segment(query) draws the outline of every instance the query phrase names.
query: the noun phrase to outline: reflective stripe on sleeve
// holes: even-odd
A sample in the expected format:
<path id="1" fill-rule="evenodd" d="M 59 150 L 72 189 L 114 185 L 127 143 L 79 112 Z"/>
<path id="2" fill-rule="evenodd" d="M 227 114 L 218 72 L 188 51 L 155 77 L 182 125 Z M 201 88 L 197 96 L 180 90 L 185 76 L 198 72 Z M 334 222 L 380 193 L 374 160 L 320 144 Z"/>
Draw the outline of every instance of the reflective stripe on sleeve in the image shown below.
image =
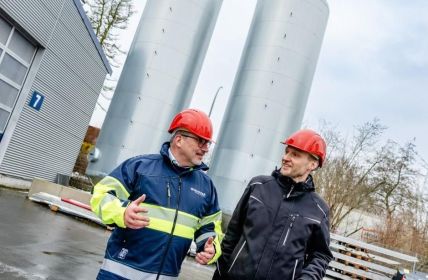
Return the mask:
<path id="1" fill-rule="evenodd" d="M 197 243 L 201 241 L 210 237 L 215 237 L 216 235 L 216 233 L 214 232 L 208 232 L 206 233 L 205 233 L 199 236 L 195 241 Z"/>
<path id="2" fill-rule="evenodd" d="M 124 187 L 120 181 L 115 178 L 110 176 L 106 176 L 98 183 L 97 183 L 96 187 L 99 188 L 104 189 L 105 193 L 106 192 L 113 190 L 115 193 L 117 198 L 118 198 L 123 201 L 123 200 L 127 200 L 129 196 L 129 194 L 125 187 Z"/>
<path id="3" fill-rule="evenodd" d="M 122 205 L 123 201 L 127 200 L 129 196 L 128 192 L 119 180 L 109 176 L 105 176 L 100 182 L 95 185 L 94 189 L 93 194 L 90 201 L 92 211 L 106 224 L 115 224 L 120 227 L 125 228 L 124 218 L 123 218 L 125 209 Z M 111 194 L 112 191 L 115 194 Z"/>
<path id="4" fill-rule="evenodd" d="M 103 206 L 104 206 L 110 202 L 115 201 L 117 199 L 116 197 L 112 195 L 107 193 L 102 199 L 100 203 L 99 204 L 98 215 L 101 220 L 103 220 L 102 210 Z"/>
<path id="5" fill-rule="evenodd" d="M 221 223 L 222 216 L 222 212 L 220 211 L 217 212 L 209 216 L 204 217 L 200 222 L 199 225 L 199 227 L 201 227 L 208 224 L 218 222 L 220 221 Z"/>
<path id="6" fill-rule="evenodd" d="M 214 232 L 208 232 L 200 236 L 197 240 L 203 240 L 202 236 L 205 235 L 211 234 L 211 236 L 215 236 L 214 239 L 213 243 L 216 251 L 214 257 L 207 264 L 211 264 L 215 262 L 220 256 L 222 251 L 221 252 L 221 247 L 220 245 L 223 238 L 223 235 L 221 227 L 222 215 L 222 213 L 223 212 L 219 211 L 209 216 L 203 218 L 200 222 L 199 228 L 200 227 L 205 226 L 211 223 L 214 225 Z"/>

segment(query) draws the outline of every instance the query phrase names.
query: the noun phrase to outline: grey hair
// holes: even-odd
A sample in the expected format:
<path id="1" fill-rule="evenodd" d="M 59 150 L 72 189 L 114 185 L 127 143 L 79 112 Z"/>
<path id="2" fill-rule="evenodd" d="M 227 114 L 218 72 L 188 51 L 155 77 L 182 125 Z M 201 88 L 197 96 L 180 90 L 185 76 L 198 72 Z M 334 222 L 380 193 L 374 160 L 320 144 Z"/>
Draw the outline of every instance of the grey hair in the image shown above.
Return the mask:
<path id="1" fill-rule="evenodd" d="M 177 136 L 179 132 L 186 131 L 188 131 L 182 128 L 178 128 L 174 130 L 171 134 L 170 143 L 172 143 L 172 142 L 176 136 Z"/>
<path id="2" fill-rule="evenodd" d="M 179 131 L 179 129 L 174 130 L 171 134 L 170 141 L 172 143 L 174 139 L 177 135 L 177 134 Z"/>

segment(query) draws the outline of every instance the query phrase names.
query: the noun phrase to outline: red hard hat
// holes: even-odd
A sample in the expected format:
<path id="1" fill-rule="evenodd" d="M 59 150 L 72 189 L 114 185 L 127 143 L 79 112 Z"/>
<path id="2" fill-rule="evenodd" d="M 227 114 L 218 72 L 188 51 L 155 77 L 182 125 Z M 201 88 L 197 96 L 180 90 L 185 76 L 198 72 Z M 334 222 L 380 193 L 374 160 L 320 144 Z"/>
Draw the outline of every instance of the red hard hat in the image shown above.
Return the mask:
<path id="1" fill-rule="evenodd" d="M 319 167 L 322 167 L 323 162 L 325 161 L 326 155 L 326 143 L 320 135 L 314 131 L 309 129 L 303 129 L 298 131 L 293 134 L 282 143 L 306 152 L 316 156 L 319 160 Z"/>
<path id="2" fill-rule="evenodd" d="M 175 129 L 181 128 L 186 130 L 206 140 L 212 141 L 213 130 L 211 121 L 207 115 L 203 112 L 199 110 L 195 109 L 186 109 L 177 114 L 172 121 L 168 130 L 169 133 L 172 133 Z"/>

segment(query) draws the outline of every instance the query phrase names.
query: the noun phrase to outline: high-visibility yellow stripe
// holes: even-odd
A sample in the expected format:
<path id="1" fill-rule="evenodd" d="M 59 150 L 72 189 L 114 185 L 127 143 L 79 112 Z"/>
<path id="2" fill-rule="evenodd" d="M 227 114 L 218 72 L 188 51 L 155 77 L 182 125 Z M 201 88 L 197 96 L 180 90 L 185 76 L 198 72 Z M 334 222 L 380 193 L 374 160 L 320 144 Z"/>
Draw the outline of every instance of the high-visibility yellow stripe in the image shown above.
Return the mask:
<path id="1" fill-rule="evenodd" d="M 102 209 L 105 206 L 110 202 L 117 200 L 117 198 L 113 195 L 106 193 L 99 203 L 98 210 L 98 215 L 101 220 L 103 220 Z"/>
<path id="2" fill-rule="evenodd" d="M 209 216 L 204 217 L 199 223 L 200 224 L 199 226 L 201 227 L 210 223 L 214 223 L 220 221 L 221 221 L 222 217 L 222 212 L 220 211 L 217 212 Z"/>
<path id="3" fill-rule="evenodd" d="M 174 209 L 159 206 L 146 203 L 141 203 L 140 206 L 145 208 L 149 211 L 146 213 L 142 213 L 140 214 L 150 217 L 150 222 L 148 228 L 149 228 L 167 233 L 171 233 L 172 228 L 176 212 L 176 210 Z M 176 224 L 173 235 L 182 237 L 184 238 L 193 239 L 196 230 L 199 224 L 199 218 L 197 217 L 181 211 L 178 211 Z"/>
<path id="4" fill-rule="evenodd" d="M 150 220 L 149 226 L 146 227 L 151 229 L 156 230 L 170 234 L 172 229 L 173 223 L 173 221 L 164 221 L 166 220 L 151 217 Z M 178 236 L 189 239 L 193 239 L 195 231 L 195 229 L 187 226 L 182 225 L 177 223 L 174 230 L 173 234 L 174 236 Z"/>
<path id="5" fill-rule="evenodd" d="M 173 222 L 175 215 L 176 210 L 174 209 L 159 206 L 145 203 L 141 203 L 140 206 L 146 208 L 148 211 L 148 213 L 142 213 L 149 217 L 157 218 L 162 220 L 169 221 Z M 196 229 L 199 223 L 199 218 L 182 211 L 178 211 L 177 218 L 177 224 L 181 224 L 188 227 L 195 228 Z"/>
<path id="6" fill-rule="evenodd" d="M 123 228 L 125 227 L 124 220 L 124 212 L 126 207 L 122 207 L 122 201 L 128 200 L 129 194 L 128 192 L 119 180 L 109 176 L 105 176 L 100 182 L 95 185 L 93 195 L 90 201 L 92 211 L 106 224 L 115 224 Z M 110 194 L 109 191 L 114 191 L 115 195 Z"/>
<path id="7" fill-rule="evenodd" d="M 96 188 L 101 190 L 101 189 L 105 192 L 111 191 L 111 190 L 115 191 L 116 197 L 120 199 L 121 200 L 127 200 L 130 194 L 128 192 L 121 182 L 115 178 L 110 176 L 105 176 L 101 181 L 96 184 Z"/>
<path id="8" fill-rule="evenodd" d="M 172 208 L 163 207 L 158 205 L 155 205 L 147 203 L 141 203 L 140 206 L 144 207 L 148 207 L 154 209 L 162 209 L 168 212 L 174 213 L 175 214 L 176 209 Z M 185 216 L 195 220 L 198 220 L 199 222 L 199 218 L 196 216 L 190 214 L 186 212 L 179 211 L 179 213 L 183 216 Z"/>
<path id="9" fill-rule="evenodd" d="M 120 200 L 109 194 L 100 195 L 100 194 L 96 195 L 94 194 L 91 199 L 91 207 L 93 211 L 105 224 L 115 224 L 120 227 L 125 228 L 124 219 L 124 212 L 126 208 L 122 206 L 122 202 Z"/>
<path id="10" fill-rule="evenodd" d="M 102 212 L 102 221 L 106 224 L 113 224 L 113 223 L 122 228 L 126 227 L 124 219 L 124 213 L 126 209 L 126 207 L 122 207 L 122 203 L 117 199 L 115 200 L 110 202 L 104 206 L 103 205 Z"/>
<path id="11" fill-rule="evenodd" d="M 217 261 L 217 260 L 220 256 L 222 253 L 221 247 L 220 245 L 224 235 L 222 232 L 221 225 L 221 217 L 220 215 L 220 220 L 215 221 L 214 224 L 214 231 L 216 232 L 216 236 L 213 243 L 215 248 L 215 254 L 213 258 L 207 263 L 210 264 L 211 264 Z M 221 211 L 220 214 L 221 216 Z"/>

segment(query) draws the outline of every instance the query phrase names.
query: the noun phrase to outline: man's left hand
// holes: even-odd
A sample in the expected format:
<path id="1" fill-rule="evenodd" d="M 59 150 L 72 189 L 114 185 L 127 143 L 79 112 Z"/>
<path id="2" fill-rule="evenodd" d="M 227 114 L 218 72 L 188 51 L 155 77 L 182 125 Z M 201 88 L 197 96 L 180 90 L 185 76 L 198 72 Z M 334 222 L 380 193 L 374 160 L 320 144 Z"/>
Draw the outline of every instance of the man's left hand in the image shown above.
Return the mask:
<path id="1" fill-rule="evenodd" d="M 204 246 L 204 251 L 202 251 L 196 254 L 195 260 L 200 264 L 206 265 L 214 256 L 215 254 L 215 250 L 213 242 L 213 237 L 209 237 Z"/>

